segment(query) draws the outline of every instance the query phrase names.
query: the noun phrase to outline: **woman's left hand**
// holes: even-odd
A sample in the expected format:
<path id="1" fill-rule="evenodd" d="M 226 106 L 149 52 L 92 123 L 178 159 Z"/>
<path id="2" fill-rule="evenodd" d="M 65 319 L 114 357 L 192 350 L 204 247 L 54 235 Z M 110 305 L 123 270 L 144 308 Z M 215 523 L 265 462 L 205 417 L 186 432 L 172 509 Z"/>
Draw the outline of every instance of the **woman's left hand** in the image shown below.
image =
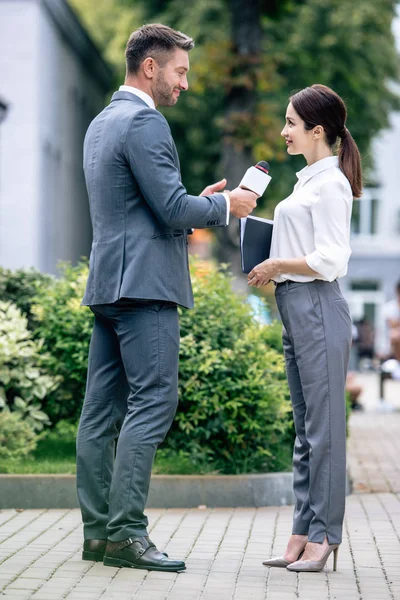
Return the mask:
<path id="1" fill-rule="evenodd" d="M 252 270 L 248 275 L 248 279 L 247 281 L 248 285 L 259 288 L 264 286 L 268 284 L 271 279 L 279 273 L 278 264 L 277 259 L 268 259 L 263 262 L 255 266 Z"/>

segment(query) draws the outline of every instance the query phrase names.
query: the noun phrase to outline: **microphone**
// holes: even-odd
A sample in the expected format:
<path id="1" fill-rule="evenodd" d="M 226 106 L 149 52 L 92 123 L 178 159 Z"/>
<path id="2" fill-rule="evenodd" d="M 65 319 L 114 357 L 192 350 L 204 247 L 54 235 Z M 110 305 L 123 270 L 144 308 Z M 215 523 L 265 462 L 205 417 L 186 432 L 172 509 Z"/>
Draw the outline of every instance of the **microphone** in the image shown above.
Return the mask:
<path id="1" fill-rule="evenodd" d="M 268 185 L 271 180 L 271 176 L 269 174 L 269 164 L 265 161 L 259 161 L 256 165 L 251 167 L 247 170 L 240 183 L 239 186 L 240 187 L 247 189 L 255 193 L 259 196 L 262 196 Z"/>

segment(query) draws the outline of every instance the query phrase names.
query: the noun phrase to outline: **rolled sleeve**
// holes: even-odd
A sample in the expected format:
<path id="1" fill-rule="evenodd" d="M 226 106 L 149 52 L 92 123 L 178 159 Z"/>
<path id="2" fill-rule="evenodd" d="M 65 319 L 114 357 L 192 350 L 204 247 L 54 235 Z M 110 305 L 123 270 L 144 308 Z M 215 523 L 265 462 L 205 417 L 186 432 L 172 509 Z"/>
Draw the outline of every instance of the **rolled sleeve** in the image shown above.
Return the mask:
<path id="1" fill-rule="evenodd" d="M 342 271 L 346 269 L 351 252 L 348 240 L 349 216 L 351 209 L 351 198 L 341 181 L 327 183 L 321 186 L 319 196 L 311 208 L 311 213 L 314 231 L 315 250 L 304 257 L 308 266 L 329 281 L 335 280 Z"/>

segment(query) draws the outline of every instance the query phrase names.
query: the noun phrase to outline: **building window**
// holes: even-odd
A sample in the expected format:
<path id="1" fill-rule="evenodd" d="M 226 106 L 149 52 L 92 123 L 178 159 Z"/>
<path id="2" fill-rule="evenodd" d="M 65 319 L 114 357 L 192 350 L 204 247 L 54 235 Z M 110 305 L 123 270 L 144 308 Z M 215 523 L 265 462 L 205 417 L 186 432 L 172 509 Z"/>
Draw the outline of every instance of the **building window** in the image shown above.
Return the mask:
<path id="1" fill-rule="evenodd" d="M 378 232 L 379 206 L 379 188 L 364 188 L 362 197 L 358 200 L 354 201 L 351 222 L 351 231 L 353 235 L 376 235 Z"/>
<path id="2" fill-rule="evenodd" d="M 350 289 L 353 291 L 376 291 L 380 290 L 380 282 L 379 282 L 375 280 L 354 280 L 351 282 Z"/>

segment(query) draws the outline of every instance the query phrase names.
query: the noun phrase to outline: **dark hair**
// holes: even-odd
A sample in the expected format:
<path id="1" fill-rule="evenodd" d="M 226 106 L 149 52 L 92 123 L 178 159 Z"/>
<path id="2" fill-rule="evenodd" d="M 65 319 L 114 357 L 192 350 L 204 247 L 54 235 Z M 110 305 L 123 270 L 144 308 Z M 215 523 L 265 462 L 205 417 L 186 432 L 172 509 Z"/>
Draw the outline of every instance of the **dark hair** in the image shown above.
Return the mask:
<path id="1" fill-rule="evenodd" d="M 396 290 L 399 294 L 400 292 L 400 280 L 399 280 L 396 285 Z"/>
<path id="2" fill-rule="evenodd" d="M 142 26 L 131 34 L 127 43 L 125 55 L 126 59 L 127 74 L 136 74 L 141 64 L 147 57 L 151 56 L 163 67 L 168 62 L 170 55 L 176 48 L 180 48 L 186 51 L 190 51 L 194 47 L 194 43 L 193 39 L 180 32 L 161 24 L 148 24 Z"/>
<path id="3" fill-rule="evenodd" d="M 346 126 L 347 111 L 345 103 L 339 95 L 326 85 L 316 84 L 300 91 L 292 96 L 290 100 L 296 112 L 305 123 L 305 129 L 310 130 L 319 125 L 323 127 L 328 145 L 333 147 L 340 137 L 340 144 L 338 149 L 339 167 L 349 180 L 354 198 L 359 198 L 362 193 L 362 174 L 360 154 L 357 145 Z"/>

